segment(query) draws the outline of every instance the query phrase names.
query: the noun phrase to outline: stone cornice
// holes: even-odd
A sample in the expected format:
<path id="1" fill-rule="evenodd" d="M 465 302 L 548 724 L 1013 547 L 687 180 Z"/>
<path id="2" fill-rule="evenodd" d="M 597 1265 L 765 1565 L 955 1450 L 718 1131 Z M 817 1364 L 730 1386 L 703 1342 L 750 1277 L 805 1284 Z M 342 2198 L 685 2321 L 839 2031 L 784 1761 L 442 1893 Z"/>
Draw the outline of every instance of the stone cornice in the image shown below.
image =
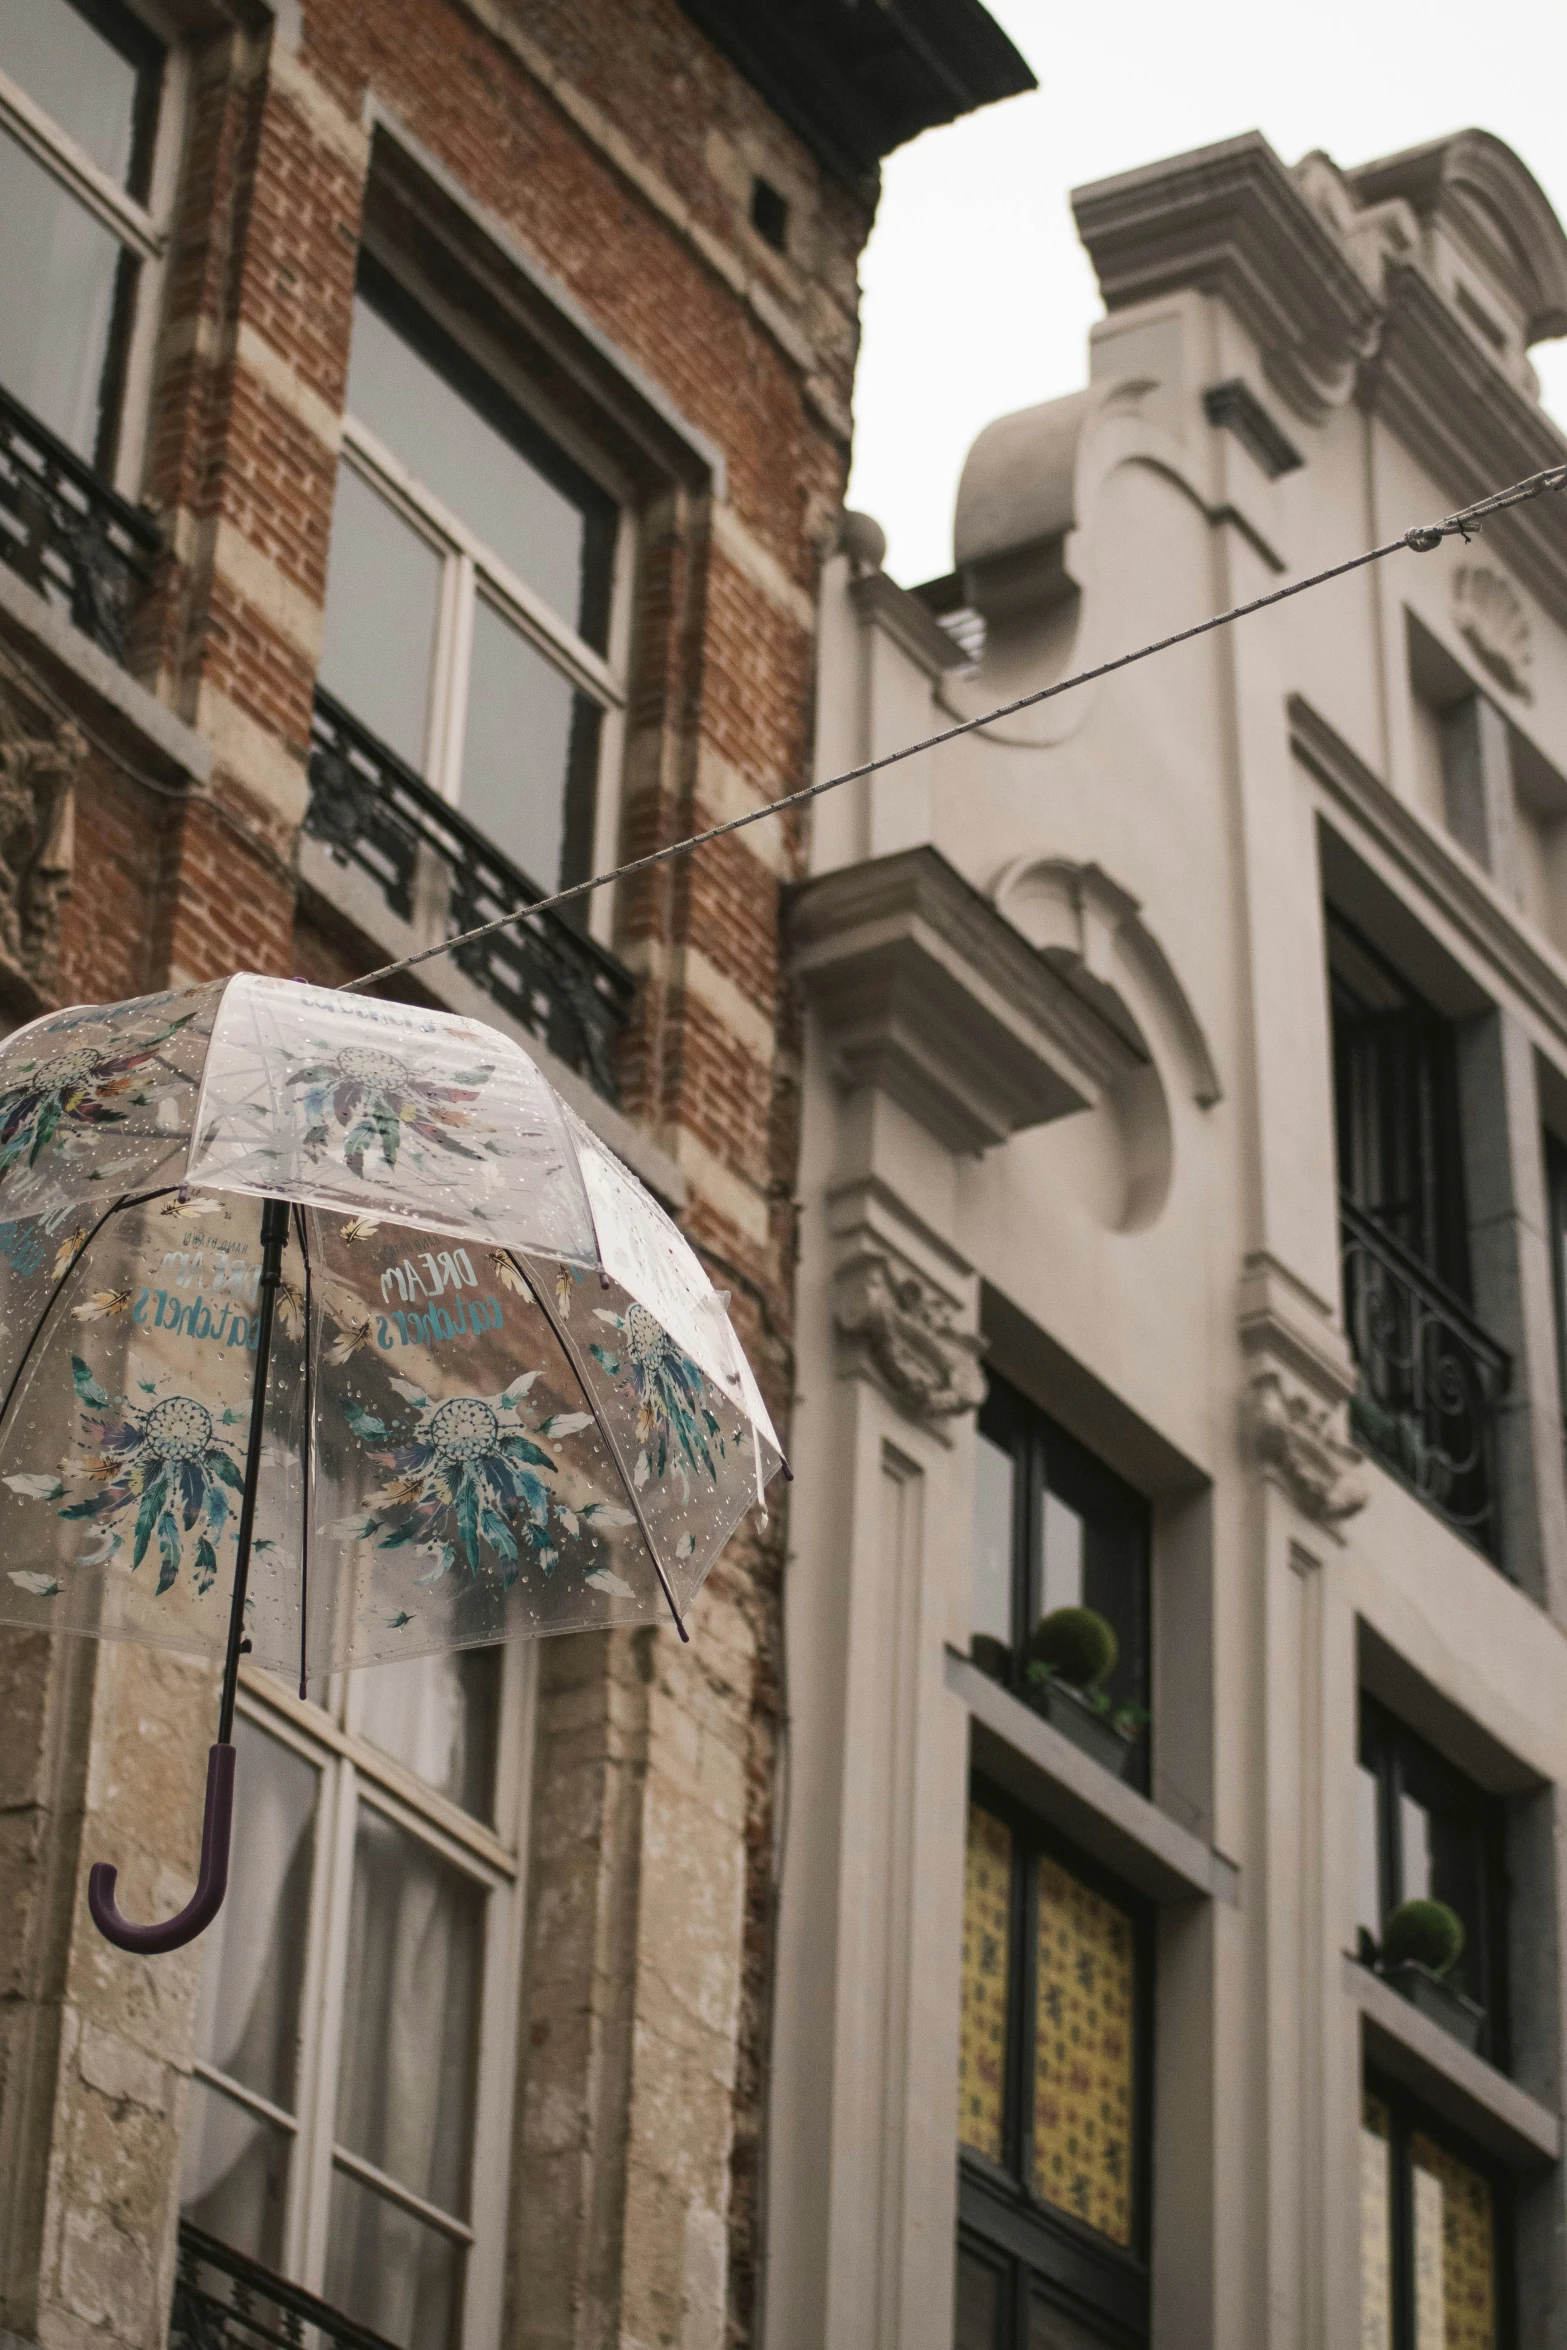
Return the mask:
<path id="1" fill-rule="evenodd" d="M 1356 396 L 1367 411 L 1384 423 L 1459 506 L 1567 459 L 1567 439 L 1540 407 L 1489 360 L 1424 274 L 1408 264 L 1390 263 L 1386 272 L 1387 316 L 1379 347 L 1362 367 Z M 1538 499 L 1486 524 L 1486 536 L 1504 551 L 1517 574 L 1557 621 L 1567 625 L 1567 497 Z"/>
<path id="2" fill-rule="evenodd" d="M 893 581 L 885 572 L 877 568 L 855 579 L 849 587 L 849 599 L 862 624 L 880 627 L 928 676 L 936 677 L 967 664 L 968 656 L 919 598 Z"/>
<path id="3" fill-rule="evenodd" d="M 1557 1045 L 1567 1051 L 1567 963 L 1532 937 L 1492 883 L 1416 811 L 1397 798 L 1304 697 L 1292 695 L 1288 703 L 1291 746 L 1296 756 L 1341 805 L 1359 820 L 1410 880 L 1435 904 L 1497 976 L 1548 1029 Z"/>
<path id="4" fill-rule="evenodd" d="M 1347 171 L 1343 176 L 1363 206 L 1403 200 L 1423 223 L 1438 219 L 1458 236 L 1505 293 L 1518 315 L 1525 345 L 1567 334 L 1567 236 L 1539 184 L 1511 148 L 1491 134 L 1471 128 Z"/>
<path id="5" fill-rule="evenodd" d="M 827 873 L 793 891 L 789 922 L 795 972 L 829 1034 L 835 1072 L 847 1087 L 878 1087 L 955 1153 L 979 1153 L 1018 1131 L 1093 1104 L 1105 1088 L 1141 1060 L 1114 1028 L 1078 996 L 1016 929 L 932 847 L 923 847 Z"/>
<path id="6" fill-rule="evenodd" d="M 854 183 L 875 172 L 882 157 L 927 128 L 945 124 L 983 105 L 1036 88 L 1034 75 L 1004 32 L 978 0 L 878 0 L 876 7 L 844 7 L 835 0 L 793 0 L 790 6 L 737 5 L 735 0 L 681 0 L 687 14 L 753 85 L 829 172 Z"/>
<path id="7" fill-rule="evenodd" d="M 1195 288 L 1223 298 L 1258 345 L 1269 378 L 1301 417 L 1317 421 L 1350 395 L 1356 364 L 1373 348 L 1380 307 L 1335 235 L 1306 202 L 1292 175 L 1260 133 L 1254 133 L 1072 191 L 1075 218 L 1110 312 L 1180 289 Z"/>

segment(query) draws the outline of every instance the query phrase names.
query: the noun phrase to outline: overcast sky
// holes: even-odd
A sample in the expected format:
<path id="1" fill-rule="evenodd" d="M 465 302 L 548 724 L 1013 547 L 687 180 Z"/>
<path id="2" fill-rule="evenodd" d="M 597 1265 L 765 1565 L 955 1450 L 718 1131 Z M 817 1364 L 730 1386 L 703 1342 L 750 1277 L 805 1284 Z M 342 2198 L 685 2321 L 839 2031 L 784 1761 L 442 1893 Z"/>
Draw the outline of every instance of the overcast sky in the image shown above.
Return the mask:
<path id="1" fill-rule="evenodd" d="M 878 221 L 863 264 L 863 339 L 857 384 L 855 462 L 848 502 L 875 515 L 889 534 L 888 570 L 908 585 L 950 569 L 952 502 L 964 455 L 990 418 L 1075 388 L 1086 379 L 1086 332 L 1103 310 L 1068 208 L 1071 187 L 1257 127 L 1288 163 L 1317 147 L 1347 167 L 1474 124 L 1512 144 L 1567 220 L 1567 7 L 1559 0 L 1401 0 L 1317 0 L 1313 8 L 1259 6 L 1256 0 L 988 0 L 991 10 L 1032 65 L 1040 90 L 918 139 L 887 162 Z M 1567 427 L 1567 341 L 1534 349 L 1549 410 Z"/>

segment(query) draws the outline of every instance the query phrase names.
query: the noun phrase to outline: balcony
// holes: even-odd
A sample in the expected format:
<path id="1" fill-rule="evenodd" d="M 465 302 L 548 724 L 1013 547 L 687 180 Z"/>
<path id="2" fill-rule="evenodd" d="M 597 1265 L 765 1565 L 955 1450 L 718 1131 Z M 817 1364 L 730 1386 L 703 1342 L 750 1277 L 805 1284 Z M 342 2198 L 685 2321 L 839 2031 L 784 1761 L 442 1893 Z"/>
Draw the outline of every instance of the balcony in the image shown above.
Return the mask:
<path id="1" fill-rule="evenodd" d="M 321 2300 L 182 2220 L 179 2224 L 176 2279 L 168 2336 L 168 2350 L 398 2350 L 386 2338 L 359 2325 Z"/>
<path id="2" fill-rule="evenodd" d="M 0 558 L 117 663 L 126 663 L 128 632 L 137 598 L 149 583 L 162 542 L 153 519 L 118 496 L 63 443 L 0 388 Z"/>
<path id="3" fill-rule="evenodd" d="M 1354 1438 L 1453 1529 L 1495 1561 L 1500 1558 L 1496 1461 L 1496 1414 L 1510 1378 L 1510 1358 L 1453 1297 L 1374 1220 L 1341 1201 L 1341 1247 L 1345 1311 L 1349 1340 L 1361 1375 L 1349 1414 Z"/>
<path id="4" fill-rule="evenodd" d="M 304 827 L 339 864 L 369 876 L 389 911 L 414 928 L 418 945 L 432 944 L 535 902 L 540 893 L 485 837 L 326 693 L 318 690 L 313 718 L 310 769 L 311 796 Z M 454 953 L 456 966 L 608 1101 L 617 1100 L 614 1047 L 627 1021 L 634 982 L 619 960 L 571 924 L 547 912 Z"/>

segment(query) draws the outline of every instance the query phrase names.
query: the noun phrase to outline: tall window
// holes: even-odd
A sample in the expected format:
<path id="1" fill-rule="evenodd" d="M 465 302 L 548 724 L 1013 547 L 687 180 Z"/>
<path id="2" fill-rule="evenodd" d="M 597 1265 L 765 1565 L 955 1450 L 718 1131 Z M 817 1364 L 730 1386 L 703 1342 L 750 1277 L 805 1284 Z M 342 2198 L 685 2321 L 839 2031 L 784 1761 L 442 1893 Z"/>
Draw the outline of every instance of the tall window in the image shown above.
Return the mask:
<path id="1" fill-rule="evenodd" d="M 1361 2350 L 1501 2350 L 1510 2338 L 1507 2308 L 1506 2215 L 1501 2186 L 1484 2165 L 1388 2087 L 1371 2083 L 1364 2097 L 1361 2132 Z"/>
<path id="2" fill-rule="evenodd" d="M 543 892 L 583 875 L 590 865 L 602 719 L 624 696 L 608 656 L 619 511 L 610 496 L 373 263 L 365 262 L 355 306 L 344 443 L 335 504 L 320 682 L 375 738 L 451 802 Z"/>
<path id="3" fill-rule="evenodd" d="M 1498 2066 L 1506 2062 L 1505 1823 L 1502 1806 L 1372 1699 L 1362 1699 L 1358 1780 L 1357 1916 L 1364 1956 L 1374 1957 L 1389 1916 L 1405 1901 L 1436 1900 L 1453 1910 L 1464 1930 L 1463 1950 L 1447 1980 L 1483 2011 L 1480 2047 Z"/>
<path id="4" fill-rule="evenodd" d="M 1346 1330 L 1360 1374 L 1350 1422 L 1358 1440 L 1455 1530 L 1499 1564 L 1504 1556 L 1497 1476 L 1498 1408 L 1511 1372 L 1506 1352 L 1472 1313 L 1455 1030 L 1453 1024 L 1420 999 L 1368 941 L 1331 912 L 1328 916 L 1343 1293 Z"/>
<path id="5" fill-rule="evenodd" d="M 1144 1922 L 1129 1899 L 1047 1843 L 1024 1814 L 980 1788 L 969 1811 L 964 1916 L 960 2074 L 960 2212 L 955 2339 L 957 2350 L 1084 2350 L 1145 2339 L 1148 2316 L 1147 2256 L 1146 2055 L 1150 1952 Z"/>
<path id="6" fill-rule="evenodd" d="M 1469 1280 L 1454 1040 L 1451 1025 L 1416 996 L 1367 941 L 1330 913 L 1329 930 L 1339 1179 L 1344 1198 L 1461 1298 L 1468 1298 Z"/>
<path id="7" fill-rule="evenodd" d="M 150 207 L 164 52 L 139 19 L 112 0 L 4 0 L 0 22 L 0 384 L 83 460 L 110 477 L 116 458 L 138 280 L 163 247 L 162 231 Z"/>
<path id="8" fill-rule="evenodd" d="M 181 2200 L 189 2220 L 407 2350 L 477 2350 L 498 2323 L 509 2088 L 508 2020 L 514 2009 L 524 1659 L 494 1648 L 416 1660 L 346 1677 L 326 1709 L 272 1701 L 252 1675 L 237 1720 L 237 1846 L 247 1857 L 208 1940 Z"/>
<path id="9" fill-rule="evenodd" d="M 1040 1619 L 1060 1608 L 1090 1608 L 1105 1617 L 1117 1638 L 1117 1662 L 1102 1686 L 1111 1708 L 1146 1719 L 1149 1688 L 1149 1585 L 1150 1511 L 1147 1501 L 1014 1388 L 993 1376 L 979 1418 L 970 1649 L 979 1664 L 1029 1698 L 1025 1650 Z M 1127 1775 L 1137 1784 L 1147 1784 L 1148 1739 L 1141 1730 Z"/>

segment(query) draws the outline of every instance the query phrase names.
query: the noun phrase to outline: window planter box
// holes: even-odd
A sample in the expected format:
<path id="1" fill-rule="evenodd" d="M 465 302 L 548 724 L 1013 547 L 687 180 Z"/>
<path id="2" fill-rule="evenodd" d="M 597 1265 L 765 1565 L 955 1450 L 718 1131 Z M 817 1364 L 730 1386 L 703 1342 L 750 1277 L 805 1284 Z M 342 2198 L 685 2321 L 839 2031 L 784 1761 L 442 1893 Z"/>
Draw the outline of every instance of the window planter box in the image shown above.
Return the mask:
<path id="1" fill-rule="evenodd" d="M 1487 2014 L 1482 2007 L 1415 1960 L 1378 1968 L 1384 1979 L 1421 2013 L 1437 2024 L 1469 2051 L 1478 2053 Z"/>
<path id="2" fill-rule="evenodd" d="M 1107 1715 L 1095 1709 L 1081 1693 L 1057 1679 L 1025 1688 L 1025 1700 L 1051 1724 L 1115 1777 L 1126 1777 L 1137 1736 L 1116 1726 Z"/>

